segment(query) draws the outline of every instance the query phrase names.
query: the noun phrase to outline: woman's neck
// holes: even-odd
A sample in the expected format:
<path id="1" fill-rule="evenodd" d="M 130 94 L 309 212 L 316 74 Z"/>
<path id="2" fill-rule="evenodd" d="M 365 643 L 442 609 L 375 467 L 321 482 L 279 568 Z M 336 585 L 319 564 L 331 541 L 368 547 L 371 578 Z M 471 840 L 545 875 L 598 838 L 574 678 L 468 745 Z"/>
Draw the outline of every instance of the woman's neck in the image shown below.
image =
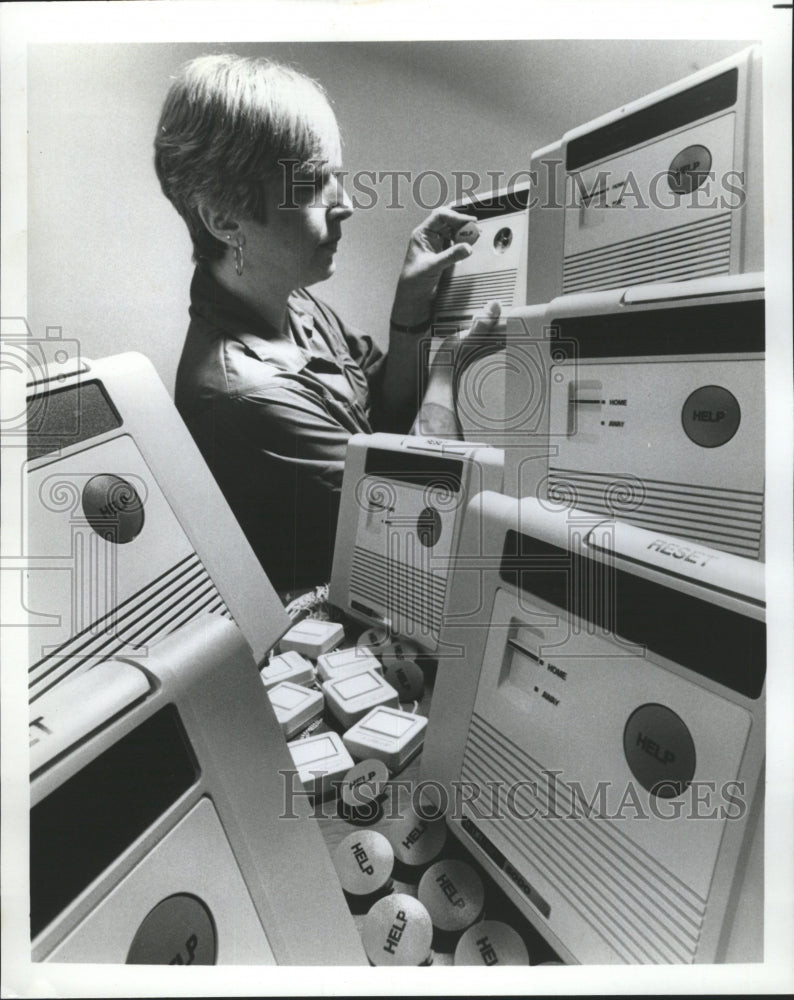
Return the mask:
<path id="1" fill-rule="evenodd" d="M 243 275 L 237 275 L 233 255 L 228 253 L 224 258 L 212 262 L 210 266 L 212 275 L 219 284 L 232 295 L 241 300 L 250 308 L 257 313 L 275 333 L 276 338 L 292 339 L 288 320 L 287 303 L 293 288 L 275 288 L 273 283 L 266 280 L 253 280 L 252 275 L 244 270 Z"/>

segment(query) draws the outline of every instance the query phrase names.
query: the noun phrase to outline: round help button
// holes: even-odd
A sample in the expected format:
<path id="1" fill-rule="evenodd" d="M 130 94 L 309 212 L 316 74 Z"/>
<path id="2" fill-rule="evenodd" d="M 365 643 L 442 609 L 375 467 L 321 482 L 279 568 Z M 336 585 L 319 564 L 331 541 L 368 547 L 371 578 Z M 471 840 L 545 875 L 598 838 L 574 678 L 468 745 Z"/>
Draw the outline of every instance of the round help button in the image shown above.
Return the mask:
<path id="1" fill-rule="evenodd" d="M 728 390 L 721 386 L 710 385 L 700 387 L 690 394 L 683 406 L 681 416 L 683 428 L 688 437 L 697 445 L 708 448 L 719 447 L 732 439 L 738 429 L 741 419 L 741 410 L 736 397 Z"/>
<path id="2" fill-rule="evenodd" d="M 433 861 L 440 853 L 446 840 L 446 822 L 442 819 L 426 820 L 416 814 L 413 810 L 409 810 L 406 815 L 389 825 L 384 831 L 394 850 L 395 857 L 400 864 L 416 869 L 421 868 Z"/>
<path id="3" fill-rule="evenodd" d="M 409 640 L 401 639 L 383 646 L 376 651 L 380 656 L 384 668 L 399 665 L 407 660 L 414 660 L 421 654 L 418 646 Z"/>
<path id="4" fill-rule="evenodd" d="M 455 966 L 466 965 L 482 966 L 505 965 L 529 965 L 529 955 L 523 940 L 517 931 L 506 923 L 495 920 L 485 920 L 475 924 L 463 933 L 457 945 L 454 956 Z"/>
<path id="5" fill-rule="evenodd" d="M 381 800 L 386 796 L 389 779 L 389 770 L 381 760 L 366 758 L 358 763 L 346 773 L 340 787 L 339 808 L 340 815 L 350 822 L 365 825 L 377 821 L 382 814 Z"/>
<path id="6" fill-rule="evenodd" d="M 420 667 L 414 661 L 406 659 L 399 663 L 392 663 L 383 670 L 386 681 L 397 691 L 401 702 L 406 702 L 421 699 L 425 689 L 424 675 Z"/>
<path id="7" fill-rule="evenodd" d="M 678 194 L 690 194 L 708 180 L 712 164 L 712 155 L 708 148 L 699 144 L 689 146 L 682 150 L 673 158 L 668 169 L 668 182 L 672 191 Z"/>
<path id="8" fill-rule="evenodd" d="M 375 831 L 363 830 L 359 832 L 354 832 L 345 837 L 334 852 L 333 861 L 344 892 L 347 896 L 366 898 L 390 889 L 392 872 L 394 861 L 394 852 L 386 837 Z"/>
<path id="9" fill-rule="evenodd" d="M 401 893 L 385 897 L 374 905 L 368 913 L 362 932 L 362 941 L 369 960 L 374 966 L 416 966 L 428 963 L 432 956 L 431 950 L 433 931 L 431 919 L 424 905 L 411 895 Z"/>
<path id="10" fill-rule="evenodd" d="M 682 794 L 693 778 L 696 764 L 696 755 L 694 742 L 687 726 L 675 712 L 660 704 L 649 703 L 639 707 L 633 712 L 625 726 L 623 740 L 625 757 L 633 775 L 648 792 L 661 798 L 673 798 Z"/>
<path id="11" fill-rule="evenodd" d="M 443 932 L 459 933 L 481 918 L 484 902 L 484 886 L 477 872 L 466 862 L 452 859 L 437 862 L 424 873 L 418 887 L 418 897 L 427 909 L 436 928 Z"/>
<path id="12" fill-rule="evenodd" d="M 441 535 L 443 525 L 441 518 L 437 510 L 431 507 L 425 507 L 420 514 L 417 520 L 417 535 L 421 544 L 426 547 L 431 548 L 437 543 Z"/>
<path id="13" fill-rule="evenodd" d="M 85 485 L 82 494 L 82 505 L 85 516 L 91 527 L 104 539 L 115 544 L 124 544 L 133 540 L 141 531 L 144 521 L 143 501 L 131 483 L 120 477 L 109 474 L 100 474 L 92 477 Z"/>
<path id="14" fill-rule="evenodd" d="M 211 913 L 205 904 L 196 896 L 180 893 L 165 898 L 149 912 L 138 927 L 127 955 L 126 964 L 185 965 L 215 965 L 217 950 L 217 936 Z"/>

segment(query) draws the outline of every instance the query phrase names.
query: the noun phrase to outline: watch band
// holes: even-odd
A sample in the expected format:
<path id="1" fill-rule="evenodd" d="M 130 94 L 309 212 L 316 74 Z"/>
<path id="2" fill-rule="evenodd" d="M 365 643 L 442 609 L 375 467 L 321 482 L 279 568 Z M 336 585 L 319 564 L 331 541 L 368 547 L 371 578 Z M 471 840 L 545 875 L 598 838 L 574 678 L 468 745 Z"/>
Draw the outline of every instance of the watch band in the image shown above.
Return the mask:
<path id="1" fill-rule="evenodd" d="M 390 329 L 403 333 L 414 334 L 422 332 L 430 326 L 432 317 L 428 316 L 426 320 L 418 324 L 409 326 L 397 323 L 392 319 L 390 319 Z"/>

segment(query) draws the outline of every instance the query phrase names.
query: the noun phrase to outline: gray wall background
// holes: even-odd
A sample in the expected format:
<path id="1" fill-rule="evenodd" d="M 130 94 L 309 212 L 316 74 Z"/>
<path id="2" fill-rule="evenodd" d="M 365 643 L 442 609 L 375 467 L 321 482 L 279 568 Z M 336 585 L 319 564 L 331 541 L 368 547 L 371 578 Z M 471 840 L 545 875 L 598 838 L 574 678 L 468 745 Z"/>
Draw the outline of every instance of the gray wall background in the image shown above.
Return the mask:
<path id="1" fill-rule="evenodd" d="M 591 41 L 557 40 L 384 43 L 174 44 L 95 44 L 31 45 L 28 51 L 29 179 L 28 202 L 28 318 L 34 335 L 41 336 L 47 326 L 61 326 L 64 337 L 79 339 L 84 356 L 95 357 L 136 349 L 150 357 L 171 392 L 186 325 L 192 249 L 183 223 L 161 193 L 152 164 L 152 139 L 171 73 L 185 60 L 204 52 L 229 51 L 267 56 L 289 62 L 322 82 L 332 99 L 342 130 L 347 171 L 438 170 L 454 193 L 453 171 L 470 170 L 485 178 L 488 171 L 515 172 L 528 169 L 531 152 L 557 139 L 566 131 L 742 49 L 749 41 Z M 349 320 L 384 343 L 393 292 L 409 232 L 427 213 L 404 186 L 404 208 L 388 208 L 389 185 L 377 185 L 379 204 L 359 211 L 346 224 L 333 279 L 314 289 Z M 421 190 L 425 201 L 435 198 L 439 187 L 429 180 Z"/>

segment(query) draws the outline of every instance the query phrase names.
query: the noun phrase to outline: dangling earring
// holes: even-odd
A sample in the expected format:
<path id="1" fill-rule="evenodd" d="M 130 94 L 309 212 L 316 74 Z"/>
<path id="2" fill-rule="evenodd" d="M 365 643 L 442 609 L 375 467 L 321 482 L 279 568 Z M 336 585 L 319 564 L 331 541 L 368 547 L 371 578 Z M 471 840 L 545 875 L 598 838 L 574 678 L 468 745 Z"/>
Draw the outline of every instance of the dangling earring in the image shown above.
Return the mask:
<path id="1" fill-rule="evenodd" d="M 244 269 L 244 258 L 243 245 L 241 242 L 237 242 L 234 247 L 235 265 L 236 272 L 238 276 L 242 276 Z"/>

